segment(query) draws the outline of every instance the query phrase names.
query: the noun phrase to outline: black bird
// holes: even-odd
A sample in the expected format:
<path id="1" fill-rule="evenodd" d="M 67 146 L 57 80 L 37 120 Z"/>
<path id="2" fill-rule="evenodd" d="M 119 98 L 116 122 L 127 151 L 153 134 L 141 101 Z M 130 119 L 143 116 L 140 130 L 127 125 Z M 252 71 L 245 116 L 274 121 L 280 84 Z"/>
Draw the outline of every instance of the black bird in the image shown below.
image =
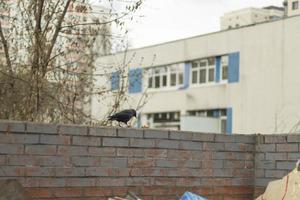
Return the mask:
<path id="1" fill-rule="evenodd" d="M 120 127 L 120 122 L 122 122 L 126 124 L 128 127 L 128 122 L 132 117 L 136 117 L 136 110 L 132 109 L 127 109 L 108 117 L 108 120 L 114 121 L 112 120 L 118 121 Z"/>

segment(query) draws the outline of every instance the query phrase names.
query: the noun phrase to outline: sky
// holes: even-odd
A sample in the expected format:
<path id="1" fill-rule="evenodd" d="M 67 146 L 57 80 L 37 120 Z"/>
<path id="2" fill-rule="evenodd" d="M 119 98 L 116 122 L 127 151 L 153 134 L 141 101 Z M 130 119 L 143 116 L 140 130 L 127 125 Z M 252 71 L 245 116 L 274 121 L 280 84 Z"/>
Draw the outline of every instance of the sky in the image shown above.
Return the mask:
<path id="1" fill-rule="evenodd" d="M 258 8 L 272 5 L 277 6 L 282 6 L 283 0 L 144 0 L 141 9 L 137 12 L 135 14 L 134 20 L 127 22 L 128 36 L 130 48 L 137 48 L 189 37 L 203 34 L 213 32 L 220 30 L 219 19 L 224 13 L 248 7 L 258 7 Z"/>

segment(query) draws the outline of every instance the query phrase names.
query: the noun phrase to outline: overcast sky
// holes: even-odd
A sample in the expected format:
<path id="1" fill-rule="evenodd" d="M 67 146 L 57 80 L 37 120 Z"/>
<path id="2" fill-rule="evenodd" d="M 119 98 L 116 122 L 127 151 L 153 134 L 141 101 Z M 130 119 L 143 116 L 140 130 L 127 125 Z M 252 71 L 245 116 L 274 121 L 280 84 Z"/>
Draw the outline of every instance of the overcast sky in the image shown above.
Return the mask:
<path id="1" fill-rule="evenodd" d="M 145 0 L 145 1 L 141 9 L 137 14 L 136 20 L 129 25 L 129 40 L 133 48 L 151 45 L 197 35 L 217 31 L 219 30 L 219 19 L 225 12 L 229 12 L 238 9 L 249 7 L 262 7 L 271 5 L 282 6 L 282 0 Z M 142 14 L 145 17 L 137 17 Z"/>
<path id="2" fill-rule="evenodd" d="M 217 31 L 219 30 L 219 19 L 224 13 L 243 8 L 250 7 L 262 7 L 271 5 L 282 6 L 283 0 L 144 0 L 141 10 L 138 11 L 134 20 L 128 24 L 129 34 L 129 39 L 131 48 L 136 48 L 174 40 Z"/>

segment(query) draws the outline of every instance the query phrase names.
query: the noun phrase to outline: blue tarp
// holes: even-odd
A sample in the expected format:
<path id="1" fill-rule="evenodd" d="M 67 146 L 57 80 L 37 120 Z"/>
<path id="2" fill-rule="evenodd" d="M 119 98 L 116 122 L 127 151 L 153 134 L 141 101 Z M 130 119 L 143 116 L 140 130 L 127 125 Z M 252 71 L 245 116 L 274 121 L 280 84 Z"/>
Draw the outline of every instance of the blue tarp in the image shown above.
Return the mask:
<path id="1" fill-rule="evenodd" d="M 189 192 L 185 192 L 181 198 L 179 199 L 182 200 L 208 200 L 204 198 L 193 193 Z"/>

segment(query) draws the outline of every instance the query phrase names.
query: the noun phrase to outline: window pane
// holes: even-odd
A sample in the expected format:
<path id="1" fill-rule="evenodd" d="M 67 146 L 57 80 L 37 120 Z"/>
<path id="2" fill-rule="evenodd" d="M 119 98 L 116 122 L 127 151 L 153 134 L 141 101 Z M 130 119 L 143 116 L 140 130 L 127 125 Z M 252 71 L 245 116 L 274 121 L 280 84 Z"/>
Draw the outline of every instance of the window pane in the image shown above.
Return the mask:
<path id="1" fill-rule="evenodd" d="M 209 69 L 209 82 L 213 82 L 214 80 L 214 68 L 210 68 L 212 69 Z"/>
<path id="2" fill-rule="evenodd" d="M 203 67 L 207 66 L 207 61 L 206 60 L 202 60 L 201 62 L 200 60 L 200 67 Z"/>
<path id="3" fill-rule="evenodd" d="M 176 74 L 172 73 L 174 74 L 171 74 L 171 84 L 170 82 L 171 86 L 175 86 L 176 84 Z"/>
<path id="4" fill-rule="evenodd" d="M 199 116 L 205 117 L 206 115 L 206 111 L 198 111 L 197 110 L 196 115 Z"/>
<path id="5" fill-rule="evenodd" d="M 215 58 L 211 57 L 213 58 L 208 58 L 208 65 L 213 66 L 211 65 L 215 65 Z"/>
<path id="6" fill-rule="evenodd" d="M 221 61 L 222 65 L 228 65 L 228 56 L 222 56 Z"/>
<path id="7" fill-rule="evenodd" d="M 208 110 L 207 113 L 207 117 L 213 117 L 213 110 Z"/>
<path id="8" fill-rule="evenodd" d="M 226 116 L 226 109 L 221 109 L 221 116 Z"/>
<path id="9" fill-rule="evenodd" d="M 193 62 L 192 64 L 192 68 L 197 68 L 198 67 L 198 63 L 197 62 Z"/>
<path id="10" fill-rule="evenodd" d="M 148 87 L 151 88 L 153 87 L 152 81 L 153 83 L 153 78 L 151 76 L 148 80 Z"/>
<path id="11" fill-rule="evenodd" d="M 227 80 L 228 78 L 228 66 L 222 66 L 222 80 Z"/>
<path id="12" fill-rule="evenodd" d="M 226 119 L 221 119 L 221 133 L 224 133 L 225 135 L 226 131 Z"/>
<path id="13" fill-rule="evenodd" d="M 200 72 L 200 83 L 206 83 L 206 69 L 201 69 Z"/>
<path id="14" fill-rule="evenodd" d="M 183 73 L 179 73 L 178 76 L 178 84 L 181 85 L 183 84 Z"/>
<path id="15" fill-rule="evenodd" d="M 198 73 L 197 72 L 199 71 L 193 71 L 192 74 L 192 83 L 194 84 L 198 82 L 198 79 L 197 81 L 198 77 Z"/>
<path id="16" fill-rule="evenodd" d="M 178 65 L 173 65 L 171 66 L 170 67 L 170 71 L 172 72 L 176 72 L 178 69 Z"/>
<path id="17" fill-rule="evenodd" d="M 294 10 L 298 9 L 299 5 L 298 1 L 296 1 L 292 3 L 292 9 Z"/>
<path id="18" fill-rule="evenodd" d="M 160 68 L 155 68 L 154 71 L 155 74 L 160 74 L 160 70 L 161 72 Z"/>
<path id="19" fill-rule="evenodd" d="M 167 85 L 167 76 L 165 74 L 162 78 L 163 83 L 162 84 L 163 87 L 166 87 Z"/>
<path id="20" fill-rule="evenodd" d="M 196 116 L 196 111 L 188 111 L 188 115 L 192 116 Z"/>
<path id="21" fill-rule="evenodd" d="M 159 88 L 160 86 L 160 77 L 159 76 L 155 76 L 155 88 Z"/>

